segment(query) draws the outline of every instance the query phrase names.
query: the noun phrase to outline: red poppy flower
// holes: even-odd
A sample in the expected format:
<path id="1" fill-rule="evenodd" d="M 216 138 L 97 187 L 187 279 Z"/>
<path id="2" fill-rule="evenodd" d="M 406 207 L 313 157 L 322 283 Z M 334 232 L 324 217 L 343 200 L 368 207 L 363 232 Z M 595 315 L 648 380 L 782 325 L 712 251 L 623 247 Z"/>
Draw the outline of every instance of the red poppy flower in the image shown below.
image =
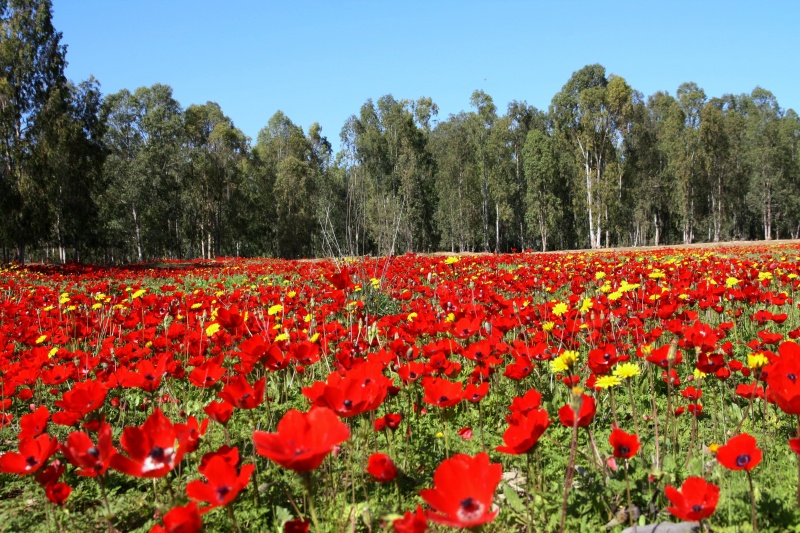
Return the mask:
<path id="1" fill-rule="evenodd" d="M 317 381 L 314 385 L 302 389 L 303 395 L 310 399 L 314 406 L 328 407 L 342 417 L 350 417 L 377 409 L 387 396 L 389 386 L 392 382 L 382 374 L 382 366 L 378 363 L 366 363 L 350 371 L 344 376 L 336 372 L 330 374 L 326 383 Z"/>
<path id="2" fill-rule="evenodd" d="M 719 487 L 710 483 L 699 477 L 689 477 L 684 482 L 679 490 L 670 485 L 666 487 L 665 494 L 673 506 L 668 508 L 669 512 L 682 520 L 689 521 L 698 521 L 711 516 L 714 512 L 719 499 L 720 491 Z"/>
<path id="3" fill-rule="evenodd" d="M 72 389 L 64 393 L 61 400 L 54 402 L 54 405 L 62 409 L 68 413 L 75 413 L 76 420 L 97 409 L 102 406 L 106 398 L 108 390 L 102 382 L 88 380 L 81 382 L 75 384 Z M 53 416 L 53 422 L 61 424 L 57 418 L 62 413 L 55 413 Z M 70 422 L 63 425 L 72 425 Z"/>
<path id="4" fill-rule="evenodd" d="M 233 413 L 233 406 L 225 401 L 215 401 L 217 402 L 212 402 L 203 409 L 205 413 L 209 416 L 209 418 L 223 425 L 227 424 Z"/>
<path id="5" fill-rule="evenodd" d="M 391 481 L 396 477 L 398 470 L 391 458 L 387 455 L 382 453 L 372 453 L 369 458 L 366 471 L 377 481 L 382 482 L 387 482 Z"/>
<path id="6" fill-rule="evenodd" d="M 21 429 L 18 438 L 20 440 L 27 438 L 38 436 L 44 432 L 50 414 L 46 406 L 41 406 L 33 412 L 22 416 L 20 420 L 20 427 Z"/>
<path id="7" fill-rule="evenodd" d="M 265 386 L 265 377 L 259 378 L 252 387 L 242 374 L 237 374 L 229 380 L 226 386 L 216 395 L 235 407 L 242 409 L 252 409 L 258 406 L 263 402 Z"/>
<path id="8" fill-rule="evenodd" d="M 205 388 L 213 386 L 225 374 L 226 370 L 222 365 L 224 354 L 221 353 L 215 357 L 210 358 L 194 368 L 187 376 L 189 381 L 194 385 L 198 387 Z"/>
<path id="9" fill-rule="evenodd" d="M 105 473 L 109 467 L 111 459 L 116 452 L 112 442 L 112 430 L 110 424 L 104 424 L 100 429 L 96 446 L 85 432 L 73 432 L 67 437 L 66 442 L 60 447 L 67 461 L 78 468 L 77 473 L 82 476 L 93 477 Z"/>
<path id="10" fill-rule="evenodd" d="M 46 434 L 35 437 L 20 440 L 18 446 L 19 452 L 7 452 L 0 456 L 0 472 L 24 475 L 32 473 L 36 471 L 43 466 L 50 457 L 54 454 L 58 447 L 58 443 L 57 439 Z"/>
<path id="11" fill-rule="evenodd" d="M 466 386 L 463 394 L 465 399 L 472 403 L 476 403 L 485 397 L 488 392 L 489 386 L 489 381 L 476 385 L 471 383 Z"/>
<path id="12" fill-rule="evenodd" d="M 270 459 L 282 466 L 300 472 L 306 472 L 316 469 L 335 446 L 349 439 L 350 431 L 347 425 L 341 421 L 333 411 L 326 407 L 313 407 L 307 414 L 293 409 L 289 410 L 277 424 L 277 433 L 269 433 L 261 431 L 254 431 L 253 436 L 257 453 Z"/>
<path id="13" fill-rule="evenodd" d="M 611 372 L 611 368 L 618 360 L 616 347 L 611 344 L 605 344 L 589 351 L 588 356 L 588 365 L 593 374 L 600 376 L 605 375 Z"/>
<path id="14" fill-rule="evenodd" d="M 496 448 L 497 451 L 510 454 L 520 454 L 525 453 L 532 449 L 537 443 L 539 439 L 549 425 L 550 421 L 547 412 L 543 409 L 536 409 L 528 412 L 523 416 L 519 417 L 515 422 L 510 425 L 503 435 L 505 446 L 500 446 Z"/>
<path id="15" fill-rule="evenodd" d="M 62 482 L 58 483 L 53 483 L 45 485 L 45 494 L 49 501 L 57 505 L 63 505 L 71 493 L 73 488 Z"/>
<path id="16" fill-rule="evenodd" d="M 609 438 L 609 442 L 613 449 L 613 454 L 615 458 L 622 458 L 629 459 L 636 455 L 640 447 L 639 437 L 635 434 L 629 434 L 618 428 L 614 427 Z"/>
<path id="17" fill-rule="evenodd" d="M 512 424 L 523 417 L 529 412 L 539 408 L 541 404 L 542 395 L 535 389 L 531 389 L 521 397 L 517 397 L 513 398 L 511 406 L 508 408 L 511 414 L 507 415 L 506 419 L 508 423 Z"/>
<path id="18" fill-rule="evenodd" d="M 494 493 L 502 477 L 502 466 L 498 464 L 491 464 L 488 455 L 484 452 L 473 457 L 463 454 L 457 454 L 441 463 L 434 473 L 434 488 L 420 490 L 420 496 L 435 510 L 427 512 L 427 518 L 434 522 L 449 526 L 467 528 L 477 526 L 491 521 L 499 514 L 499 509 L 493 510 L 492 501 Z"/>
<path id="19" fill-rule="evenodd" d="M 749 384 L 741 384 L 737 385 L 735 392 L 738 396 L 748 399 L 764 398 L 764 390 L 762 386 L 757 382 L 753 382 Z"/>
<path id="20" fill-rule="evenodd" d="M 111 468 L 135 477 L 162 477 L 172 470 L 181 460 L 187 450 L 186 433 L 181 431 L 157 408 L 141 426 L 124 428 L 120 443 L 121 448 L 126 452 L 128 456 L 117 453 L 111 459 Z"/>
<path id="21" fill-rule="evenodd" d="M 690 385 L 681 391 L 681 395 L 685 398 L 693 402 L 701 398 L 703 393 L 702 390 L 696 388 Z"/>
<path id="22" fill-rule="evenodd" d="M 759 464 L 762 458 L 762 451 L 757 446 L 756 438 L 746 433 L 743 433 L 732 438 L 724 445 L 719 447 L 716 454 L 717 461 L 729 470 L 743 470 L 750 471 Z"/>
<path id="23" fill-rule="evenodd" d="M 300 518 L 295 518 L 284 523 L 283 529 L 284 533 L 308 533 L 310 528 L 311 522 Z"/>
<path id="24" fill-rule="evenodd" d="M 795 437 L 797 438 L 792 438 L 788 439 L 788 443 L 790 448 L 795 454 L 800 455 L 800 437 Z"/>
<path id="25" fill-rule="evenodd" d="M 150 533 L 198 533 L 202 527 L 202 519 L 196 502 L 192 502 L 187 505 L 180 507 L 175 507 L 165 514 L 163 518 L 163 526 L 156 524 L 150 531 Z"/>
<path id="26" fill-rule="evenodd" d="M 792 415 L 800 415 L 800 378 L 800 345 L 792 341 L 786 341 L 780 345 L 778 350 L 780 357 L 775 361 L 765 367 L 767 387 L 766 393 L 768 399 L 775 402 L 785 413 Z"/>
<path id="27" fill-rule="evenodd" d="M 423 388 L 425 393 L 423 399 L 426 403 L 444 408 L 453 406 L 459 403 L 463 398 L 463 393 L 462 384 L 457 382 L 452 382 L 442 378 L 425 377 L 422 381 Z"/>
<path id="28" fill-rule="evenodd" d="M 425 533 L 427 529 L 428 525 L 426 517 L 422 507 L 418 505 L 415 512 L 407 511 L 402 518 L 395 519 L 392 524 L 395 532 L 398 533 Z"/>
<path id="29" fill-rule="evenodd" d="M 580 401 L 580 406 L 578 414 L 577 423 L 577 427 L 586 427 L 591 423 L 596 413 L 596 403 L 594 398 L 585 394 L 581 394 Z M 568 403 L 561 407 L 558 412 L 559 418 L 563 426 L 572 427 L 575 423 L 575 413 L 572 405 Z"/>
<path id="30" fill-rule="evenodd" d="M 238 464 L 239 460 L 237 448 L 233 448 L 228 451 L 231 455 L 221 454 L 215 454 L 201 464 L 198 470 L 206 480 L 197 480 L 189 482 L 186 487 L 186 493 L 189 498 L 209 504 L 209 506 L 203 509 L 203 513 L 216 507 L 224 506 L 233 501 L 241 491 L 246 487 L 255 468 L 253 464 L 243 465 L 239 472 Z"/>

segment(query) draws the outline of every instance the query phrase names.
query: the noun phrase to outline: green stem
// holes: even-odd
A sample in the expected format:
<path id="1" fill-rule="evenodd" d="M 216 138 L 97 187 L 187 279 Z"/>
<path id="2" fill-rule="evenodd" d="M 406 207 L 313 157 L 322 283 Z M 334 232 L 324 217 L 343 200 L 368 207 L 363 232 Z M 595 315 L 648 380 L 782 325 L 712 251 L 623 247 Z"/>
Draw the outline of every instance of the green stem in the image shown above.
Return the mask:
<path id="1" fill-rule="evenodd" d="M 746 469 L 746 473 L 749 485 L 750 495 L 751 513 L 753 529 L 753 533 L 758 533 L 756 513 L 755 497 L 754 492 L 752 477 L 750 471 Z"/>

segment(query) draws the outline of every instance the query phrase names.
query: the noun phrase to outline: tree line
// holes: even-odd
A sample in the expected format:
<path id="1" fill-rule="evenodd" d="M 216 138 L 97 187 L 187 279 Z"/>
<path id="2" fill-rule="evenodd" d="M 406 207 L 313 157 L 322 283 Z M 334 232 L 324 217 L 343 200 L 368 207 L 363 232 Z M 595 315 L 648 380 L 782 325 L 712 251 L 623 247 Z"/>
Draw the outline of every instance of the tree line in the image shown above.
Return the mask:
<path id="1" fill-rule="evenodd" d="M 708 97 L 696 83 L 683 83 L 674 94 L 659 91 L 647 97 L 599 64 L 588 65 L 573 73 L 545 111 L 516 100 L 500 111 L 489 94 L 477 89 L 470 97 L 468 109 L 440 120 L 436 103 L 427 97 L 399 100 L 390 95 L 367 101 L 343 125 L 337 154 L 316 122 L 306 131 L 278 110 L 253 141 L 242 132 L 215 102 L 182 107 L 169 86 L 160 84 L 104 95 L 94 78 L 77 84 L 65 79 L 66 49 L 52 23 L 49 0 L 0 0 L 0 240 L 4 259 L 113 262 L 227 256 L 278 256 L 290 258 L 329 255 L 397 254 L 406 252 L 546 250 L 670 244 L 743 239 L 797 238 L 800 234 L 800 119 L 795 111 L 782 109 L 772 93 L 758 86 L 749 94 Z"/>

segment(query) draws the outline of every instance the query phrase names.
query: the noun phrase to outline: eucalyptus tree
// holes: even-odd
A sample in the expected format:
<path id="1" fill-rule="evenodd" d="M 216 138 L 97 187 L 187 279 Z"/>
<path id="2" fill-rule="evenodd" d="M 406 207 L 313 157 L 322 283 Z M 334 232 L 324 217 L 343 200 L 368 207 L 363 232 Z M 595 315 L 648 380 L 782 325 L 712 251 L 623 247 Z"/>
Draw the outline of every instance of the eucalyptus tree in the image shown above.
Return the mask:
<path id="1" fill-rule="evenodd" d="M 267 221 L 274 217 L 271 227 L 273 232 L 272 236 L 275 250 L 281 257 L 293 258 L 310 256 L 313 248 L 312 240 L 316 225 L 316 220 L 312 202 L 316 194 L 315 177 L 312 167 L 312 147 L 302 128 L 293 123 L 282 111 L 277 111 L 269 120 L 267 125 L 259 132 L 254 150 L 262 165 L 263 181 L 267 185 L 263 192 L 268 195 L 263 198 L 265 205 L 271 204 L 274 213 L 265 212 Z"/>
<path id="2" fill-rule="evenodd" d="M 478 156 L 471 142 L 471 115 L 461 112 L 438 124 L 431 134 L 431 149 L 436 161 L 435 181 L 437 204 L 434 218 L 440 237 L 439 247 L 455 252 L 472 251 L 478 248 L 482 239 L 481 180 Z"/>
<path id="3" fill-rule="evenodd" d="M 184 233 L 190 242 L 190 256 L 195 249 L 199 249 L 201 257 L 209 257 L 222 254 L 223 241 L 227 239 L 239 244 L 241 240 L 236 231 L 240 226 L 240 187 L 243 161 L 248 149 L 246 137 L 222 111 L 217 103 L 209 102 L 203 105 L 191 105 L 184 111 L 184 155 L 185 159 L 182 195 L 184 210 Z M 237 253 L 239 248 L 235 244 L 229 250 Z"/>
<path id="4" fill-rule="evenodd" d="M 106 229 L 111 247 L 121 251 L 126 258 L 131 251 L 139 262 L 146 257 L 181 256 L 180 224 L 183 210 L 181 202 L 183 112 L 180 105 L 172 96 L 172 90 L 169 86 L 157 84 L 150 87 L 141 87 L 133 93 L 125 89 L 107 97 L 102 108 L 103 119 L 108 123 L 104 141 L 108 149 L 104 170 L 108 185 L 103 201 Z"/>
<path id="5" fill-rule="evenodd" d="M 607 245 L 609 241 L 608 227 L 610 203 L 617 197 L 621 187 L 621 169 L 616 169 L 615 176 L 609 176 L 607 169 L 617 156 L 631 104 L 632 90 L 622 77 L 614 76 L 606 78 L 604 66 L 588 65 L 575 73 L 554 97 L 550 107 L 550 112 L 557 134 L 563 136 L 576 155 L 576 160 L 580 163 L 581 171 L 575 174 L 581 178 L 575 181 L 576 190 L 582 190 L 585 200 L 574 207 L 580 211 L 586 211 L 589 243 L 592 248 L 601 248 L 604 228 Z"/>
<path id="6" fill-rule="evenodd" d="M 529 227 L 536 227 L 536 235 L 541 245 L 541 251 L 546 251 L 548 247 L 548 238 L 555 231 L 564 215 L 559 189 L 564 183 L 559 173 L 558 157 L 555 140 L 545 133 L 536 128 L 528 132 L 523 150 L 524 160 L 524 172 L 527 182 L 526 210 L 525 217 Z"/>
<path id="7" fill-rule="evenodd" d="M 100 224 L 97 201 L 105 186 L 102 177 L 102 167 L 106 152 L 102 140 L 106 125 L 98 118 L 102 99 L 97 82 L 91 79 L 76 86 L 70 83 L 52 94 L 35 125 L 38 146 L 29 168 L 43 179 L 51 228 L 49 235 L 58 253 L 58 260 L 65 262 L 67 248 L 73 248 L 73 259 L 79 259 L 81 250 L 87 251 L 98 246 L 101 235 L 98 230 Z"/>
<path id="8" fill-rule="evenodd" d="M 52 22 L 52 8 L 50 0 L 3 0 L 0 4 L 0 159 L 0 238 L 5 246 L 16 246 L 18 261 L 25 262 L 25 248 L 47 237 L 52 226 L 50 207 L 48 203 L 46 175 L 32 170 L 33 162 L 42 155 L 40 137 L 47 131 L 48 121 L 43 118 L 45 113 L 54 111 L 54 103 L 66 88 L 67 81 L 64 75 L 66 48 L 61 42 L 61 34 L 54 29 Z"/>
<path id="9" fill-rule="evenodd" d="M 703 154 L 700 137 L 700 128 L 702 113 L 706 100 L 706 94 L 696 83 L 688 82 L 680 85 L 676 93 L 677 100 L 684 115 L 684 122 L 678 136 L 678 142 L 670 146 L 671 150 L 670 156 L 677 179 L 679 194 L 675 196 L 682 221 L 682 240 L 684 244 L 692 243 L 701 218 L 705 215 L 707 206 L 706 181 L 703 174 L 704 164 L 702 160 Z"/>

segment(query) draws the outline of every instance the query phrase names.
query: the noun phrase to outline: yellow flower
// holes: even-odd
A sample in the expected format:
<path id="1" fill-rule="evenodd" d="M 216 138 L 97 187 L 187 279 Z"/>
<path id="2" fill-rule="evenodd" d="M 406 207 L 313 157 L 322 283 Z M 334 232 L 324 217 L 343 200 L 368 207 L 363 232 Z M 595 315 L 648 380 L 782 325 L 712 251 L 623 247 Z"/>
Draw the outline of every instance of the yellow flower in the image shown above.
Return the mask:
<path id="1" fill-rule="evenodd" d="M 636 376 L 640 374 L 638 366 L 635 363 L 627 362 L 616 366 L 616 367 L 613 371 L 613 375 L 619 378 L 624 379 L 628 379 Z"/>
<path id="2" fill-rule="evenodd" d="M 595 387 L 600 389 L 604 389 L 613 387 L 617 386 L 621 384 L 621 379 L 618 377 L 613 375 L 611 376 L 602 376 L 597 378 L 595 383 Z"/>
<path id="3" fill-rule="evenodd" d="M 597 280 L 603 279 L 606 275 L 605 272 L 601 271 L 597 271 L 595 274 L 596 281 Z"/>
<path id="4" fill-rule="evenodd" d="M 727 288 L 731 288 L 738 284 L 740 280 L 734 277 L 728 277 L 726 280 L 726 286 Z"/>
<path id="5" fill-rule="evenodd" d="M 41 336 L 37 338 L 35 342 L 36 344 L 40 344 L 44 342 L 47 338 L 47 335 L 41 335 Z"/>
<path id="6" fill-rule="evenodd" d="M 448 322 L 454 322 L 455 320 L 455 316 L 452 312 L 447 314 L 445 321 Z"/>
<path id="7" fill-rule="evenodd" d="M 268 308 L 268 315 L 273 316 L 282 311 L 284 307 L 280 304 L 276 304 Z"/>
<path id="8" fill-rule="evenodd" d="M 550 321 L 547 321 L 542 324 L 542 328 L 544 332 L 549 332 L 553 330 L 555 326 L 554 322 Z"/>
<path id="9" fill-rule="evenodd" d="M 220 329 L 220 325 L 217 323 L 211 323 L 206 329 L 206 335 L 210 337 Z"/>
<path id="10" fill-rule="evenodd" d="M 416 312 L 412 312 L 408 314 L 407 319 L 408 322 L 412 322 L 418 315 Z"/>
<path id="11" fill-rule="evenodd" d="M 585 298 L 582 303 L 580 310 L 581 313 L 585 313 L 593 307 L 593 303 L 590 298 Z"/>
<path id="12" fill-rule="evenodd" d="M 288 341 L 290 337 L 289 336 L 287 333 L 279 333 L 275 338 L 275 342 Z"/>
<path id="13" fill-rule="evenodd" d="M 694 376 L 695 380 L 700 380 L 704 379 L 707 375 L 707 374 L 696 368 L 695 368 L 694 372 Z"/>
<path id="14" fill-rule="evenodd" d="M 758 277 L 759 281 L 770 280 L 774 279 L 773 278 L 773 274 L 770 272 L 759 272 Z"/>
<path id="15" fill-rule="evenodd" d="M 608 299 L 612 301 L 614 301 L 622 297 L 622 292 L 618 291 L 613 292 L 608 295 Z"/>
<path id="16" fill-rule="evenodd" d="M 748 354 L 748 366 L 752 369 L 761 368 L 767 365 L 770 361 L 763 353 L 757 352 Z"/>
<path id="17" fill-rule="evenodd" d="M 716 454 L 718 450 L 719 446 L 719 445 L 715 443 L 711 443 L 708 447 L 709 451 L 712 453 Z"/>
<path id="18" fill-rule="evenodd" d="M 578 352 L 573 350 L 566 350 L 556 358 L 550 362 L 551 370 L 557 373 L 570 370 L 577 360 L 578 356 Z"/>
<path id="19" fill-rule="evenodd" d="M 656 270 L 647 275 L 651 279 L 660 279 L 666 277 L 666 275 L 663 271 L 659 270 Z"/>
<path id="20" fill-rule="evenodd" d="M 191 305 L 191 309 L 196 309 L 201 308 L 203 304 L 198 302 Z"/>
<path id="21" fill-rule="evenodd" d="M 561 316 L 568 311 L 568 307 L 565 303 L 561 302 L 557 302 L 554 306 L 552 311 L 555 316 Z"/>
<path id="22" fill-rule="evenodd" d="M 317 332 L 316 332 L 309 338 L 310 342 L 314 343 L 315 341 L 316 343 L 319 338 L 320 334 Z"/>
<path id="23" fill-rule="evenodd" d="M 132 299 L 135 299 L 140 297 L 144 295 L 146 291 L 145 289 L 139 289 L 132 294 Z"/>
<path id="24" fill-rule="evenodd" d="M 445 264 L 451 265 L 449 264 L 454 264 L 459 262 L 459 258 L 454 256 L 446 257 Z"/>

